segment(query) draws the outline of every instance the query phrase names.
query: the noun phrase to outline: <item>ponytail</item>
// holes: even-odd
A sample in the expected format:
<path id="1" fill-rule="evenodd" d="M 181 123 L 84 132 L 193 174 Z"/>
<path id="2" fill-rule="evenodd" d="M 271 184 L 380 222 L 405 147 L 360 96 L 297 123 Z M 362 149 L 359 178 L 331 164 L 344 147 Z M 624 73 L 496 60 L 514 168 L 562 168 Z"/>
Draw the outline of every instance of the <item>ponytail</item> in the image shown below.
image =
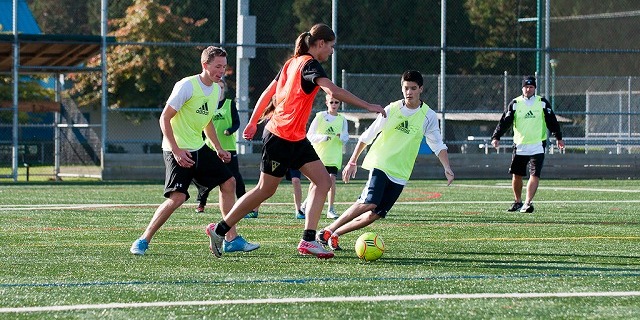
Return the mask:
<path id="1" fill-rule="evenodd" d="M 296 38 L 294 56 L 299 56 L 308 52 L 309 51 L 310 43 L 314 43 L 310 41 L 312 36 L 310 32 L 304 32 L 299 35 L 297 39 Z"/>
<path id="2" fill-rule="evenodd" d="M 315 42 L 319 40 L 330 41 L 334 41 L 336 38 L 335 34 L 331 28 L 325 24 L 320 23 L 313 26 L 310 31 L 304 32 L 299 35 L 296 40 L 295 45 L 294 57 L 296 57 L 308 53 L 309 49 Z"/>
<path id="3" fill-rule="evenodd" d="M 262 123 L 268 121 L 271 117 L 272 116 L 275 109 L 275 97 L 272 97 L 272 98 L 260 117 L 258 123 Z"/>

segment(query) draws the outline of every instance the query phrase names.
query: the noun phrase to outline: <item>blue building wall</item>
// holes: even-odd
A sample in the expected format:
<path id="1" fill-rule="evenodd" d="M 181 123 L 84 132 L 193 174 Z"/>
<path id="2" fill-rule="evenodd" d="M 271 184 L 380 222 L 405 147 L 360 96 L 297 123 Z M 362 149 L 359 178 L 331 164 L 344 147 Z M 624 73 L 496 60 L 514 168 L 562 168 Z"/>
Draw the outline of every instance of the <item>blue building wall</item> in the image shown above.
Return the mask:
<path id="1" fill-rule="evenodd" d="M 34 17 L 25 0 L 18 0 L 18 32 L 25 34 L 40 34 L 42 33 Z M 13 32 L 13 0 L 0 0 L 0 32 Z"/>

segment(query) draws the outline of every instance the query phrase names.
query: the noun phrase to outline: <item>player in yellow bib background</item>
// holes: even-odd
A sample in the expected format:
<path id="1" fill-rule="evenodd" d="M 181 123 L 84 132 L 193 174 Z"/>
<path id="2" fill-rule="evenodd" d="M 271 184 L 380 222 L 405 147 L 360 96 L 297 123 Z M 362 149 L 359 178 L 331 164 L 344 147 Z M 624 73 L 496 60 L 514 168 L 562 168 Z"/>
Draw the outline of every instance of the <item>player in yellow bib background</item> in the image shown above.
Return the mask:
<path id="1" fill-rule="evenodd" d="M 313 146 L 321 160 L 331 177 L 331 187 L 327 196 L 328 202 L 327 218 L 335 219 L 339 216 L 335 211 L 334 205 L 336 190 L 336 176 L 338 172 L 342 168 L 343 154 L 343 146 L 349 140 L 348 125 L 346 118 L 338 113 L 338 109 L 340 105 L 340 101 L 327 94 L 325 97 L 326 111 L 317 112 L 307 132 L 307 137 Z M 313 182 L 309 186 L 309 194 L 313 186 Z M 302 206 L 304 208 L 306 203 L 306 199 Z"/>
<path id="2" fill-rule="evenodd" d="M 214 111 L 212 123 L 213 122 L 218 138 L 223 149 L 229 152 L 231 156 L 230 161 L 225 163 L 227 167 L 234 176 L 236 183 L 235 193 L 238 199 L 246 193 L 246 188 L 243 177 L 240 172 L 237 151 L 237 131 L 240 125 L 239 113 L 233 100 L 225 97 L 227 86 L 227 82 L 223 79 L 217 83 L 221 89 L 220 99 Z M 198 205 L 195 212 L 204 213 L 205 208 L 209 194 L 211 190 L 201 185 L 194 181 L 198 189 L 198 194 L 197 199 Z M 258 207 L 247 214 L 247 218 L 258 218 Z M 206 143 L 211 149 L 215 149 L 211 142 L 206 139 Z"/>

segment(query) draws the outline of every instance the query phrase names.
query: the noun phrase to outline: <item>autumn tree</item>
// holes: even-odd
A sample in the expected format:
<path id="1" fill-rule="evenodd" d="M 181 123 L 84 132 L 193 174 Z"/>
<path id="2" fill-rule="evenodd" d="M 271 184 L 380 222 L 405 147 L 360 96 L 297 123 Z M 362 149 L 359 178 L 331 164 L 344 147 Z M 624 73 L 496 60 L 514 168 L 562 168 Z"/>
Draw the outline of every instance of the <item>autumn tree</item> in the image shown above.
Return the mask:
<path id="1" fill-rule="evenodd" d="M 130 43 L 110 47 L 107 54 L 108 100 L 111 107 L 116 108 L 136 107 L 141 108 L 161 108 L 170 92 L 170 86 L 185 76 L 185 70 L 193 70 L 193 74 L 200 71 L 198 66 L 200 51 L 193 48 L 179 48 L 163 45 L 154 45 L 154 43 L 179 42 L 189 42 L 191 30 L 202 25 L 207 20 L 198 20 L 173 14 L 171 8 L 150 0 L 136 0 L 127 9 L 124 18 L 110 20 L 110 29 L 115 30 L 109 34 L 121 42 Z M 80 106 L 98 104 L 101 96 L 99 72 L 90 74 L 77 74 L 72 77 L 75 83 L 72 93 Z M 100 56 L 92 58 L 88 66 L 99 66 Z"/>

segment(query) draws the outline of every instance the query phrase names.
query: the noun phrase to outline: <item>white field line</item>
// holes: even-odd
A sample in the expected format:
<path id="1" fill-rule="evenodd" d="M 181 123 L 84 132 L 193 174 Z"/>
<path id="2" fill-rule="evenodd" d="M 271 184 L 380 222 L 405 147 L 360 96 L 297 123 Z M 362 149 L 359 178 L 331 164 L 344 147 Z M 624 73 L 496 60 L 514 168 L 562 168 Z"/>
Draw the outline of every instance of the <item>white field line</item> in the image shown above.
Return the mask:
<path id="1" fill-rule="evenodd" d="M 573 191 L 580 191 L 603 192 L 630 193 L 640 193 L 640 189 L 617 189 L 595 188 L 573 187 L 551 187 L 539 186 L 537 190 L 550 190 Z M 513 187 L 510 185 L 477 185 L 459 184 L 455 184 L 451 186 L 474 188 L 497 188 L 510 189 Z"/>
<path id="2" fill-rule="evenodd" d="M 403 204 L 407 205 L 416 204 L 425 204 L 429 205 L 434 204 L 497 204 L 512 203 L 514 200 L 504 201 L 477 201 L 415 201 L 403 202 L 399 201 L 395 204 Z M 534 203 L 538 204 L 541 203 L 549 203 L 547 204 L 557 203 L 561 204 L 568 203 L 584 204 L 585 203 L 640 203 L 640 199 L 635 200 L 547 200 L 549 201 L 541 200 L 534 200 Z M 351 202 L 347 204 L 352 204 Z"/>
<path id="3" fill-rule="evenodd" d="M 640 291 L 630 291 L 628 292 L 570 292 L 548 293 L 485 293 L 463 294 L 440 294 L 377 296 L 325 297 L 303 298 L 275 298 L 263 299 L 188 301 L 177 301 L 130 303 L 87 304 L 73 305 L 0 308 L 0 313 L 26 313 L 60 311 L 72 311 L 83 310 L 106 309 L 142 308 L 188 306 L 233 305 L 268 304 L 310 303 L 323 302 L 341 303 L 348 302 L 362 302 L 366 303 L 382 301 L 409 301 L 432 300 L 471 299 L 506 299 L 553 298 L 598 297 L 631 297 L 640 296 Z"/>
<path id="4" fill-rule="evenodd" d="M 158 207 L 160 203 L 152 204 L 48 204 L 26 205 L 0 205 L 0 211 L 22 211 L 45 210 L 61 210 L 84 209 L 109 208 L 151 207 L 150 208 Z M 437 201 L 409 201 L 405 202 L 401 201 L 396 202 L 396 204 L 408 205 L 417 204 L 415 205 L 424 204 L 432 205 L 441 204 L 498 204 L 511 203 L 511 201 Z M 640 203 L 640 199 L 635 200 L 547 200 L 536 200 L 535 203 L 546 203 L 550 204 L 557 203 L 574 203 L 578 204 L 593 203 Z M 281 206 L 285 205 L 290 206 L 292 202 L 268 202 L 261 204 L 266 206 L 273 205 Z M 335 204 L 342 205 L 350 205 L 354 202 L 335 202 Z M 209 202 L 208 205 L 217 208 L 218 202 Z M 196 203 L 184 205 L 186 207 L 195 207 Z"/>
<path id="5" fill-rule="evenodd" d="M 11 211 L 39 210 L 55 210 L 78 209 L 113 208 L 145 207 L 158 207 L 161 203 L 147 204 L 138 204 L 134 203 L 128 204 L 118 203 L 120 204 L 22 204 L 0 205 L 0 210 Z M 211 202 L 212 205 L 218 203 Z M 196 203 L 193 204 L 195 207 Z"/>
<path id="6" fill-rule="evenodd" d="M 34 205 L 22 204 L 0 205 L 0 210 L 10 211 L 47 210 L 84 209 L 101 208 L 115 208 L 138 207 L 157 207 L 161 203 L 155 203 L 151 204 L 42 204 Z M 598 192 L 635 193 L 640 193 L 640 189 L 636 190 L 620 189 L 587 188 L 579 187 L 575 188 L 571 187 L 539 187 L 538 189 L 573 191 Z M 395 202 L 398 204 L 494 204 L 507 203 L 511 201 L 423 201 Z M 537 203 L 640 203 L 640 200 L 604 200 L 556 200 L 546 201 L 542 200 L 534 201 Z M 479 185 L 455 184 L 451 187 L 482 188 L 501 188 L 510 189 L 511 185 Z M 291 202 L 267 202 L 263 205 L 291 205 Z M 337 202 L 334 204 L 347 205 L 351 204 L 354 202 Z M 209 206 L 218 206 L 217 202 L 211 202 Z M 195 204 L 187 204 L 187 206 L 195 206 Z"/>

